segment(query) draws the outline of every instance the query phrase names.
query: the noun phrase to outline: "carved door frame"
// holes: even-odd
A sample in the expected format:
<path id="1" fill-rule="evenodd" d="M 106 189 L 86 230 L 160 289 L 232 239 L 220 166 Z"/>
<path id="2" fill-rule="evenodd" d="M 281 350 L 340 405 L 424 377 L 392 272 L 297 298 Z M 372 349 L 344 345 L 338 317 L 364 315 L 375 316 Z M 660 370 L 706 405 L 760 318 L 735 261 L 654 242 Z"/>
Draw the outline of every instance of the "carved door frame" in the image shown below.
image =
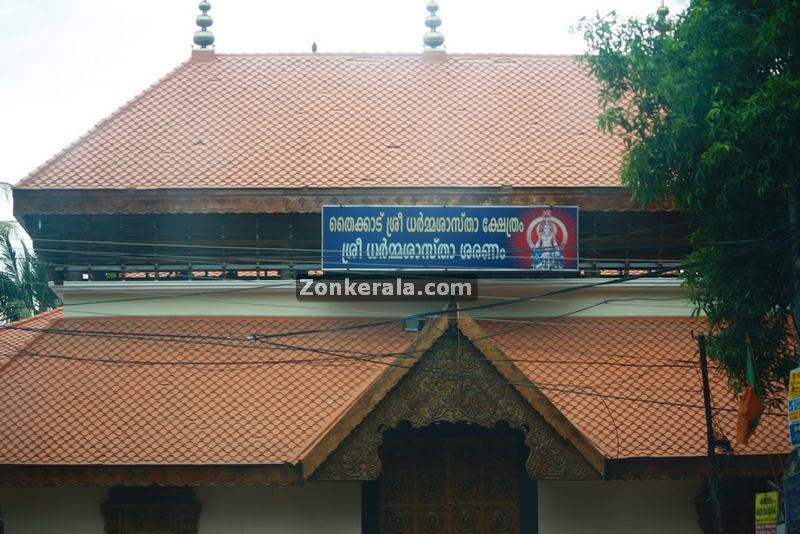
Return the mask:
<path id="1" fill-rule="evenodd" d="M 451 443 L 466 439 L 482 440 L 486 446 L 499 439 L 511 444 L 513 448 L 513 470 L 516 484 L 515 497 L 517 511 L 515 518 L 517 531 L 521 534 L 538 534 L 538 483 L 527 476 L 524 464 L 526 453 L 522 433 L 503 424 L 491 429 L 461 424 L 441 424 L 414 430 L 407 425 L 386 433 L 386 445 L 381 447 L 380 456 L 390 470 L 392 460 L 386 458 L 387 446 L 397 448 L 407 443 L 412 444 L 419 439 L 423 444 L 425 440 L 451 440 Z M 391 534 L 392 530 L 382 530 L 382 522 L 386 522 L 385 512 L 384 487 L 387 482 L 385 471 L 378 481 L 362 482 L 362 532 L 371 534 L 387 532 Z M 473 532 L 483 532 L 483 529 L 478 529 Z M 450 508 L 455 504 L 450 502 Z"/>

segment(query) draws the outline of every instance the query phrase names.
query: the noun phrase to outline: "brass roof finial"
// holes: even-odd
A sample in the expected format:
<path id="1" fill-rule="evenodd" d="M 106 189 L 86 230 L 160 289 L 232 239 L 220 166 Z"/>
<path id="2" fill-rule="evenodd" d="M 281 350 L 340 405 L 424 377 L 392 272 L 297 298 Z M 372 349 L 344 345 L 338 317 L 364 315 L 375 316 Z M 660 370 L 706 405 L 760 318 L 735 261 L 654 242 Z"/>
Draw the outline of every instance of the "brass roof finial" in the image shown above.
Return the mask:
<path id="1" fill-rule="evenodd" d="M 210 2 L 206 0 L 202 0 L 197 7 L 203 12 L 196 19 L 196 23 L 201 29 L 194 34 L 193 41 L 196 45 L 200 46 L 201 49 L 205 49 L 214 43 L 215 38 L 213 33 L 206 28 L 210 27 L 213 23 L 213 18 L 207 13 L 211 8 Z"/>
<path id="2" fill-rule="evenodd" d="M 425 33 L 423 40 L 425 46 L 434 49 L 440 47 L 444 42 L 444 35 L 436 29 L 442 24 L 441 18 L 436 14 L 439 8 L 438 3 L 434 0 L 430 0 L 428 3 L 426 8 L 429 13 L 425 20 L 425 24 L 429 29 L 429 31 Z"/>
<path id="3" fill-rule="evenodd" d="M 656 14 L 657 18 L 655 25 L 655 29 L 663 36 L 669 28 L 669 22 L 667 21 L 667 17 L 669 14 L 669 8 L 664 5 L 664 1 L 662 0 L 661 5 L 657 10 Z"/>

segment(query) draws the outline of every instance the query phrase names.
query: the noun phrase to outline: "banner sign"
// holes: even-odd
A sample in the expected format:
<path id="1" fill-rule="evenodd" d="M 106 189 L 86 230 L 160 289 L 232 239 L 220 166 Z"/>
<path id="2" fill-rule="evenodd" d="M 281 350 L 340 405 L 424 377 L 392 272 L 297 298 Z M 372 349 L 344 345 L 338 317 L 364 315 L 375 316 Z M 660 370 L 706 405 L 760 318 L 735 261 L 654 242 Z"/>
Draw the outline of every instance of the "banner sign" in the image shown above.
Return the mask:
<path id="1" fill-rule="evenodd" d="M 800 531 L 800 474 L 794 474 L 783 479 L 783 484 L 784 502 L 786 513 L 786 517 L 788 525 L 787 532 L 794 533 Z"/>
<path id="2" fill-rule="evenodd" d="M 755 530 L 756 534 L 775 534 L 779 515 L 779 499 L 777 490 L 772 492 L 755 493 Z"/>
<path id="3" fill-rule="evenodd" d="M 796 368 L 790 372 L 789 385 L 787 393 L 787 400 L 789 432 L 792 447 L 800 447 L 800 368 Z"/>
<path id="4" fill-rule="evenodd" d="M 578 208 L 557 206 L 541 207 L 501 207 L 385 206 L 322 206 L 322 269 L 329 271 L 361 270 L 378 271 L 408 270 L 417 271 L 557 271 L 578 269 Z"/>

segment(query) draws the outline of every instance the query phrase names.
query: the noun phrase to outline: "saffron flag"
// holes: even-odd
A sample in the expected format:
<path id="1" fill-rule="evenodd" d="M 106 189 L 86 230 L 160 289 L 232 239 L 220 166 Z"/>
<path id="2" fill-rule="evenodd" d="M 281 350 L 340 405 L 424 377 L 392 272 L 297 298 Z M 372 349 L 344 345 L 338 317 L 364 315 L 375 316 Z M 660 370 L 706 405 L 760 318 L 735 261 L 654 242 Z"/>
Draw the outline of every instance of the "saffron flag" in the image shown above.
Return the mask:
<path id="1" fill-rule="evenodd" d="M 736 440 L 737 444 L 747 444 L 755 429 L 758 424 L 764 409 L 756 379 L 752 353 L 749 341 L 748 339 L 747 349 L 746 378 L 748 385 L 744 389 L 740 398 L 739 404 L 737 424 L 737 436 Z"/>

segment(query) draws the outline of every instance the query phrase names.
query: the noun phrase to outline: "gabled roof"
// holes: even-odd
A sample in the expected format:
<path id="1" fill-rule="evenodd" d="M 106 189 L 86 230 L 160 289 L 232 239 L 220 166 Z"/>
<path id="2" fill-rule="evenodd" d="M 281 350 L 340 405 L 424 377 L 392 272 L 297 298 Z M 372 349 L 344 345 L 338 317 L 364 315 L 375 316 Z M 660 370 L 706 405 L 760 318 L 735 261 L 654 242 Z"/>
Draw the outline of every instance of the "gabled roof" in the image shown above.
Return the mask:
<path id="1" fill-rule="evenodd" d="M 340 417 L 332 429 L 303 456 L 304 475 L 309 476 L 339 447 L 354 447 L 359 451 L 363 444 L 348 445 L 343 443 L 380 403 L 393 403 L 396 389 L 401 389 L 400 382 L 418 375 L 437 373 L 437 377 L 417 376 L 423 388 L 434 388 L 450 399 L 449 404 L 464 402 L 463 398 L 456 400 L 462 387 L 473 382 L 466 397 L 491 399 L 491 403 L 514 404 L 514 399 L 521 399 L 526 412 L 535 412 L 539 417 L 523 421 L 501 420 L 506 424 L 522 424 L 535 444 L 529 443 L 531 457 L 540 454 L 536 447 L 545 443 L 559 448 L 550 452 L 561 458 L 558 469 L 529 474 L 533 478 L 587 478 L 602 477 L 605 471 L 605 457 L 547 398 L 520 370 L 513 360 L 506 357 L 492 339 L 465 312 L 457 315 L 441 315 L 428 323 L 415 341 L 404 353 L 411 357 L 397 358 L 368 389 L 364 391 L 350 409 Z M 397 411 L 398 406 L 389 410 L 398 419 L 407 421 L 421 415 L 407 406 L 425 395 L 422 390 L 412 389 L 400 401 L 400 416 Z M 485 405 L 480 404 L 481 410 L 476 420 L 465 419 L 472 423 L 478 422 L 492 426 L 502 419 L 482 419 L 492 413 L 497 417 L 520 415 L 513 408 L 508 412 L 494 412 Z M 451 339 L 457 341 L 457 346 L 441 351 L 438 355 L 432 354 L 434 345 L 442 339 L 451 324 L 458 328 L 458 336 Z M 456 407 L 456 422 L 475 415 L 471 408 Z M 479 352 L 475 360 L 467 355 L 469 351 L 460 346 L 462 337 Z M 371 435 L 381 434 L 373 430 L 389 423 L 382 419 L 363 429 Z M 491 387 L 498 385 L 517 393 L 510 396 Z M 530 427 L 537 424 L 540 417 L 544 422 L 536 432 Z M 442 419 L 432 422 L 426 419 L 421 425 L 434 424 Z M 366 454 L 362 452 L 359 457 L 362 462 Z M 481 361 L 490 365 L 473 365 Z M 436 363 L 445 363 L 444 367 L 437 367 Z M 427 378 L 439 379 L 437 384 Z"/>
<path id="2" fill-rule="evenodd" d="M 352 329 L 365 319 L 296 317 L 132 317 L 64 318 L 56 311 L 17 326 L 37 331 L 0 330 L 0 359 L 6 358 L 0 369 L 0 465 L 300 465 L 378 381 L 398 352 L 411 348 L 415 336 L 402 333 L 399 324 Z M 476 320 L 485 334 L 472 341 L 510 381 L 531 383 L 526 397 L 540 414 L 550 412 L 547 420 L 582 451 L 596 451 L 605 459 L 703 457 L 706 453 L 704 412 L 695 343 L 689 335 L 703 326 L 686 318 L 603 317 L 551 320 Z M 789 447 L 784 415 L 777 409 L 764 416 L 751 444 L 735 448 L 737 455 L 784 454 Z M 716 426 L 732 440 L 735 433 L 736 405 L 721 373 L 711 373 Z M 336 327 L 336 331 L 260 341 L 241 341 L 248 335 Z"/>
<path id="3" fill-rule="evenodd" d="M 190 59 L 19 183 L 17 189 L 190 189 L 215 188 L 513 187 L 619 187 L 618 174 L 622 146 L 619 140 L 597 130 L 598 85 L 572 56 L 532 56 L 448 55 L 441 61 L 426 59 L 426 55 L 372 55 L 282 54 L 278 55 L 212 55 L 212 61 Z"/>

